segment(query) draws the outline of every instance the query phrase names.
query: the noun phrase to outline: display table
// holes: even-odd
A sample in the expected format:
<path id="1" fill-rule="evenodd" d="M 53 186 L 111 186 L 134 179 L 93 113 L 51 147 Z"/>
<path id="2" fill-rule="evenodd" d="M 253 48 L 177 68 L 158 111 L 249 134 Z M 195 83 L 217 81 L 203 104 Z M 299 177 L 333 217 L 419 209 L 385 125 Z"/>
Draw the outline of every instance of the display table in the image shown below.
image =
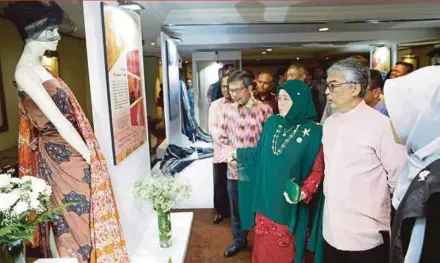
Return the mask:
<path id="1" fill-rule="evenodd" d="M 184 262 L 191 232 L 193 217 L 193 212 L 176 212 L 171 214 L 172 228 L 172 246 L 168 248 L 160 248 L 159 244 L 158 225 L 157 218 L 153 218 L 150 222 L 146 231 L 143 239 L 137 250 L 136 254 L 132 258 L 132 263 L 167 263 L 171 257 L 172 263 L 182 263 Z M 156 213 L 151 214 L 156 216 Z"/>

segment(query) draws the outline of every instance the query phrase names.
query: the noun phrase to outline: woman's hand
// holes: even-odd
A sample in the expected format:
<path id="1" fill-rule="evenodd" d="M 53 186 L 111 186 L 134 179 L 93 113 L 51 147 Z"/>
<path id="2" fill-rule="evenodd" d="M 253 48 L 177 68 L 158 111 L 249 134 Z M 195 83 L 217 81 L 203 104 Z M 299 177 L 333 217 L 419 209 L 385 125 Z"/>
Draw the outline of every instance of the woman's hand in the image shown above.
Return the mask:
<path id="1" fill-rule="evenodd" d="M 285 198 L 286 202 L 288 202 L 290 204 L 297 204 L 291 200 L 290 199 L 287 193 L 285 191 L 283 194 Z M 306 199 L 307 195 L 302 191 L 301 192 L 300 197 L 298 201 L 298 203 L 305 199 Z"/>
<path id="2" fill-rule="evenodd" d="M 236 160 L 232 160 L 228 162 L 228 167 L 233 170 L 237 170 L 237 167 L 238 165 Z"/>

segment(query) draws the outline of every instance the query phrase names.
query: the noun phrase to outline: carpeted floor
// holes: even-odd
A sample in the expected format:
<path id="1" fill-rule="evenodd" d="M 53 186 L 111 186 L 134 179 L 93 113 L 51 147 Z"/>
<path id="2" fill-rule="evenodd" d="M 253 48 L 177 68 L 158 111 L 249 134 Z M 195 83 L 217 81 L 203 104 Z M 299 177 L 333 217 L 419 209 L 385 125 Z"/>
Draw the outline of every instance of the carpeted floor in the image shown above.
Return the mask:
<path id="1" fill-rule="evenodd" d="M 252 233 L 249 234 L 248 239 L 249 247 L 235 256 L 227 259 L 223 257 L 223 252 L 232 242 L 232 235 L 230 225 L 230 219 L 226 219 L 218 225 L 214 225 L 212 221 L 215 215 L 214 209 L 198 209 L 192 210 L 194 213 L 194 218 L 190 241 L 187 252 L 185 263 L 251 263 L 252 239 Z"/>

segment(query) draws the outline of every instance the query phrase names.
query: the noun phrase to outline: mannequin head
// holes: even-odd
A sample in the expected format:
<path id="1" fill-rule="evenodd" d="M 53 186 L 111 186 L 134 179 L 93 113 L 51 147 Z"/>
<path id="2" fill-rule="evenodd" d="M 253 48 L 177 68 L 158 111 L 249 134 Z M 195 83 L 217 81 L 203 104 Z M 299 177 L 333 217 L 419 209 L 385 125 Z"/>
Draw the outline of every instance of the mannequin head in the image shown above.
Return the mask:
<path id="1" fill-rule="evenodd" d="M 64 12 L 54 1 L 48 2 L 18 1 L 8 5 L 4 10 L 6 17 L 12 21 L 17 28 L 20 35 L 24 41 L 26 46 L 29 46 L 34 52 L 43 53 L 47 50 L 55 51 L 57 47 L 58 42 L 61 38 L 58 32 L 58 26 L 63 22 Z"/>

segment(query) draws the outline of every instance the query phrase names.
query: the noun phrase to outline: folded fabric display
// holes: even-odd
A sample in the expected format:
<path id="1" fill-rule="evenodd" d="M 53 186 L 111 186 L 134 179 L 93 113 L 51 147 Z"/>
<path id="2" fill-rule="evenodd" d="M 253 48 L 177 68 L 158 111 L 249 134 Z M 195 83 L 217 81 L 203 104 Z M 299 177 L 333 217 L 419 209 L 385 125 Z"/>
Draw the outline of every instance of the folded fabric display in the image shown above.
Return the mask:
<path id="1" fill-rule="evenodd" d="M 169 175 L 174 176 L 175 174 L 180 172 L 190 165 L 194 161 L 212 157 L 213 155 L 213 148 L 198 148 L 193 147 L 189 148 L 183 148 L 176 145 L 169 145 L 166 150 L 164 157 L 160 164 L 160 169 L 164 175 Z"/>

